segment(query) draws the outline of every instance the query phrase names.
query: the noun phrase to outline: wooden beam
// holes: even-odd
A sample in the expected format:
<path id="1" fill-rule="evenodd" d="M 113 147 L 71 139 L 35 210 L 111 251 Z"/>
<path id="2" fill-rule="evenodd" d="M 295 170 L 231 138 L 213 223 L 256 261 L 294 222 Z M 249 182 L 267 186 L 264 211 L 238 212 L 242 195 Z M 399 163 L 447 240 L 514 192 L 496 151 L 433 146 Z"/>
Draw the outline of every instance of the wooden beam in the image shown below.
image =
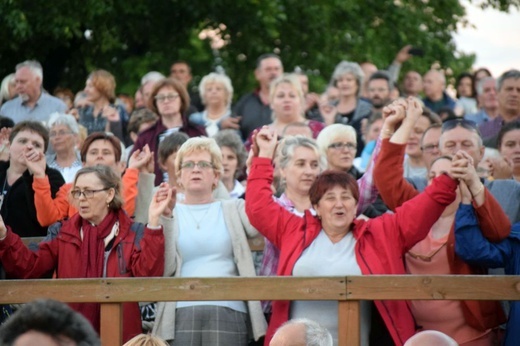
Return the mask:
<path id="1" fill-rule="evenodd" d="M 100 331 L 101 341 L 103 346 L 122 345 L 122 303 L 101 303 L 100 324 Z"/>
<path id="2" fill-rule="evenodd" d="M 360 345 L 360 301 L 339 301 L 338 314 L 338 346 Z"/>
<path id="3" fill-rule="evenodd" d="M 490 276 L 486 275 L 478 276 L 451 275 L 439 276 L 423 276 L 409 275 L 395 276 L 391 275 L 383 276 L 365 276 L 348 276 L 348 299 L 358 300 L 436 300 L 440 299 L 453 300 L 520 300 L 520 276 Z"/>

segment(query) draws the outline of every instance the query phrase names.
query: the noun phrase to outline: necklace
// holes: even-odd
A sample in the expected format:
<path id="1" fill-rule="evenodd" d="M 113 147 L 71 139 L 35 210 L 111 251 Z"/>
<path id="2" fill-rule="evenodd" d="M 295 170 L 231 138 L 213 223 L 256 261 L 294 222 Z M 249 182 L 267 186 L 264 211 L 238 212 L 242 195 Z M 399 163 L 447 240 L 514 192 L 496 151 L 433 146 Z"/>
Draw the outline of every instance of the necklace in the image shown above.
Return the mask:
<path id="1" fill-rule="evenodd" d="M 212 207 L 212 204 L 209 204 L 211 205 L 207 208 L 206 209 L 201 219 L 199 220 L 193 215 L 190 209 L 191 209 L 191 206 L 187 205 L 186 204 L 186 209 L 187 209 L 190 216 L 193 220 L 196 225 L 197 230 L 200 229 L 200 223 L 204 220 L 207 215 L 209 211 Z"/>

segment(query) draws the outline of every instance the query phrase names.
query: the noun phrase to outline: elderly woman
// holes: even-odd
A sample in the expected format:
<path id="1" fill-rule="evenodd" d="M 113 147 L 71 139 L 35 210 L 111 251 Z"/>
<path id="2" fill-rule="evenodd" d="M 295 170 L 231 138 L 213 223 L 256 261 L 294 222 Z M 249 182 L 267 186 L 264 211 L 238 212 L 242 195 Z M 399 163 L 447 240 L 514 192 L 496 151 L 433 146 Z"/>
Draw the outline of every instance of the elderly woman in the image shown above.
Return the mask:
<path id="1" fill-rule="evenodd" d="M 223 174 L 222 172 L 221 180 L 229 193 L 231 198 L 240 198 L 245 192 L 245 188 L 237 178 L 242 175 L 246 164 L 247 154 L 241 139 L 237 132 L 232 130 L 222 130 L 213 137 L 219 146 L 222 152 Z"/>
<path id="2" fill-rule="evenodd" d="M 308 125 L 312 131 L 313 137 L 315 139 L 324 127 L 323 123 L 305 118 L 305 100 L 298 75 L 292 74 L 284 74 L 270 83 L 270 104 L 272 111 L 272 116 L 273 122 L 268 126 L 276 131 L 277 136 L 282 137 L 285 127 L 292 123 L 304 123 Z M 251 135 L 246 142 L 246 149 L 250 148 L 252 142 Z"/>
<path id="3" fill-rule="evenodd" d="M 50 117 L 49 124 L 50 131 L 49 134 L 50 142 L 55 153 L 46 157 L 48 166 L 55 169 L 61 173 L 66 183 L 70 183 L 74 178 L 77 171 L 82 168 L 80 154 L 77 148 L 77 141 L 79 133 L 79 128 L 77 122 L 73 116 L 66 114 L 55 113 Z"/>
<path id="4" fill-rule="evenodd" d="M 34 175 L 33 189 L 36 191 L 34 201 L 39 222 L 43 225 L 50 225 L 57 221 L 74 215 L 77 211 L 74 205 L 70 203 L 69 194 L 72 187 L 71 183 L 63 185 L 55 195 L 50 193 L 49 178 L 42 168 L 46 163 L 44 159 L 27 161 Z M 118 138 L 113 135 L 100 132 L 96 132 L 87 137 L 80 151 L 80 157 L 84 167 L 92 167 L 98 165 L 105 165 L 111 168 L 120 177 L 125 166 L 121 161 L 122 155 L 122 146 Z M 127 168 L 122 178 L 124 203 L 123 208 L 130 216 L 134 215 L 137 197 L 147 189 L 150 194 L 153 187 L 153 176 L 139 173 L 146 173 L 152 157 L 147 146 L 143 151 L 136 151 L 131 157 Z M 139 179 L 141 188 L 138 192 L 137 184 Z M 151 198 L 145 197 L 146 201 Z"/>
<path id="5" fill-rule="evenodd" d="M 205 136 L 206 134 L 204 127 L 191 124 L 188 120 L 187 115 L 187 111 L 190 104 L 188 93 L 183 85 L 175 79 L 169 78 L 160 80 L 156 83 L 149 99 L 150 104 L 148 106 L 153 112 L 159 115 L 159 120 L 152 126 L 139 135 L 134 145 L 134 151 L 142 149 L 145 145 L 149 145 L 150 151 L 154 153 L 154 162 L 155 186 L 167 180 L 167 176 L 162 173 L 158 163 L 158 158 L 157 156 L 159 143 L 169 134 L 180 131 L 185 133 L 190 137 Z"/>
<path id="6" fill-rule="evenodd" d="M 417 324 L 425 329 L 438 330 L 452 337 L 461 345 L 492 345 L 495 338 L 493 331 L 504 319 L 499 302 L 486 301 L 414 301 L 409 304 Z M 374 171 L 374 179 L 385 204 L 392 210 L 398 212 L 400 206 L 420 194 L 403 177 L 403 162 L 405 146 L 416 122 L 422 113 L 414 111 L 414 100 L 409 98 L 408 102 L 400 99 L 386 109 L 396 113 L 393 124 L 387 124 L 380 156 Z M 406 273 L 428 275 L 432 274 L 453 275 L 483 274 L 482 269 L 468 264 L 455 255 L 454 246 L 455 239 L 453 230 L 455 215 L 460 203 L 460 195 L 457 189 L 457 198 L 449 204 L 441 215 L 437 215 L 433 225 L 429 225 L 426 237 L 407 249 L 405 258 Z M 429 172 L 429 181 L 448 170 L 456 178 L 465 182 L 475 199 L 475 206 L 486 237 L 494 241 L 498 241 L 507 237 L 511 225 L 506 215 L 498 203 L 480 181 L 473 164 L 473 159 L 466 152 L 457 151 L 453 158 L 442 156 L 432 162 Z M 456 131 L 459 120 L 451 123 L 445 123 L 445 129 Z M 463 146 L 467 150 L 472 147 L 474 138 L 468 138 Z M 395 133 L 391 136 L 401 119 L 405 119 Z"/>
<path id="7" fill-rule="evenodd" d="M 16 96 L 16 91 L 15 74 L 14 73 L 7 75 L 2 81 L 0 87 L 0 105 L 3 103 L 8 101 L 12 99 Z"/>
<path id="8" fill-rule="evenodd" d="M 425 236 L 429 229 L 447 205 L 454 201 L 457 182 L 445 174 L 435 180 L 425 193 L 405 205 L 394 215 L 387 214 L 369 221 L 355 220 L 359 193 L 356 180 L 345 172 L 327 171 L 318 176 L 309 190 L 311 204 L 316 212 L 316 217 L 306 210 L 303 218 L 295 215 L 276 203 L 272 197 L 271 185 L 273 169 L 272 160 L 276 144 L 276 136 L 273 130 L 264 127 L 255 138 L 260 152 L 254 159 L 248 179 L 248 192 L 256 198 L 246 198 L 246 212 L 253 225 L 276 246 L 280 249 L 280 261 L 277 275 L 309 276 L 340 275 L 405 274 L 402 257 L 406 250 Z M 275 301 L 265 344 L 268 345 L 273 333 L 283 322 L 293 318 L 311 318 L 323 325 L 332 333 L 337 343 L 337 302 L 307 301 Z M 402 301 L 375 301 L 377 311 L 381 316 L 394 343 L 401 346 L 415 331 L 415 324 L 406 302 Z M 363 304 L 361 315 L 361 338 L 363 346 L 368 343 L 371 318 L 369 304 Z"/>
<path id="9" fill-rule="evenodd" d="M 222 170 L 222 154 L 216 142 L 210 138 L 191 138 L 177 151 L 176 162 L 177 184 L 184 188 L 185 198 L 184 203 L 175 205 L 173 220 L 173 232 L 166 235 L 165 241 L 166 253 L 164 276 L 183 277 L 213 277 L 256 276 L 247 238 L 257 236 L 257 232 L 250 224 L 244 209 L 244 201 L 240 199 L 222 200 L 214 200 L 212 193 L 219 181 Z M 216 345 L 248 345 L 250 338 L 258 339 L 265 334 L 266 323 L 259 302 L 227 301 L 212 301 L 192 302 L 158 302 L 156 319 L 153 332 L 173 345 L 211 346 Z M 248 329 L 252 330 L 252 335 L 248 335 Z"/>
<path id="10" fill-rule="evenodd" d="M 353 165 L 354 159 L 356 155 L 357 143 L 357 137 L 355 129 L 351 126 L 342 124 L 333 124 L 328 126 L 318 135 L 317 142 L 323 157 L 327 158 L 327 169 L 344 171 L 350 174 L 356 179 L 361 178 L 363 174 Z"/>
<path id="11" fill-rule="evenodd" d="M 79 124 L 83 126 L 87 129 L 89 135 L 94 132 L 113 132 L 121 141 L 125 141 L 124 125 L 128 120 L 128 116 L 123 106 L 115 105 L 116 98 L 115 93 L 116 84 L 114 76 L 106 70 L 96 70 L 90 74 L 87 79 L 84 91 L 89 104 L 84 107 L 78 108 L 79 114 Z"/>
<path id="12" fill-rule="evenodd" d="M 79 212 L 70 219 L 53 225 L 52 239 L 40 243 L 37 252 L 29 250 L 15 233 L 0 218 L 0 259 L 7 273 L 18 278 L 38 278 L 56 270 L 57 278 L 87 278 L 161 276 L 164 266 L 164 237 L 162 227 L 159 221 L 162 215 L 171 217 L 172 192 L 167 183 L 160 189 L 150 205 L 148 226 L 133 224 L 132 220 L 122 209 L 121 184 L 120 177 L 107 166 L 86 167 L 78 171 L 70 193 Z M 124 303 L 123 339 L 126 341 L 142 332 L 140 315 L 137 303 Z M 88 303 L 84 304 L 72 303 L 72 307 L 83 314 L 99 332 L 100 317 L 98 304 Z M 162 218 L 161 223 L 167 224 L 167 218 Z"/>
<path id="13" fill-rule="evenodd" d="M 18 235 L 24 237 L 44 236 L 47 232 L 47 224 L 40 222 L 35 205 L 35 200 L 37 192 L 33 184 L 36 179 L 34 166 L 31 164 L 33 159 L 43 160 L 40 170 L 47 176 L 47 190 L 50 196 L 55 197 L 64 182 L 62 175 L 56 170 L 49 167 L 44 160 L 49 139 L 47 130 L 40 122 L 24 121 L 17 124 L 12 130 L 9 137 L 10 146 L 9 151 L 10 157 L 8 162 L 0 161 L 0 183 L 2 187 L 0 199 L 1 208 L 0 212 L 5 223 Z"/>
<path id="14" fill-rule="evenodd" d="M 371 115 L 371 104 L 364 100 L 360 99 L 364 75 L 360 66 L 355 62 L 342 61 L 336 66 L 331 79 L 331 84 L 339 90 L 339 100 L 336 106 L 336 112 L 328 113 L 328 117 L 324 115 L 325 124 L 339 123 L 351 125 L 355 130 L 357 134 L 358 154 L 360 154 L 364 146 L 362 140 L 361 121 Z"/>
<path id="15" fill-rule="evenodd" d="M 225 75 L 216 73 L 211 73 L 203 77 L 199 85 L 199 90 L 202 102 L 205 106 L 205 110 L 201 112 L 191 114 L 189 117 L 190 122 L 197 125 L 205 127 L 206 132 L 208 136 L 212 137 L 220 130 L 220 123 L 222 120 L 231 116 L 231 105 L 233 94 L 233 89 L 230 78 Z"/>

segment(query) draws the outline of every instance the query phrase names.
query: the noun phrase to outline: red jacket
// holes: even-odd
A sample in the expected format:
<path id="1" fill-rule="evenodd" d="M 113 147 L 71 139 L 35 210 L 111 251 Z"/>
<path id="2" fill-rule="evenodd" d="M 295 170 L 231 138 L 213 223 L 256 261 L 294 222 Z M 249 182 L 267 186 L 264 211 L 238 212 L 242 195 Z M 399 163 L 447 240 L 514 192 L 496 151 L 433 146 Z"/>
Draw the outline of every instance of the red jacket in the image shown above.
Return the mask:
<path id="1" fill-rule="evenodd" d="M 394 215 L 386 214 L 368 221 L 354 220 L 352 231 L 356 240 L 356 260 L 364 275 L 379 274 L 406 274 L 402 257 L 413 245 L 425 237 L 436 220 L 440 217 L 446 206 L 455 201 L 457 182 L 444 175 L 434 180 L 431 186 L 409 203 L 405 203 Z M 287 211 L 273 200 L 271 186 L 273 171 L 271 160 L 263 158 L 255 158 L 248 179 L 246 205 L 246 211 L 252 225 L 280 249 L 280 260 L 277 275 L 292 275 L 293 268 L 304 249 L 308 247 L 322 230 L 321 222 L 308 212 L 301 218 Z M 388 329 L 396 345 L 403 345 L 405 341 L 415 333 L 415 323 L 406 301 L 375 301 L 376 306 Z M 290 301 L 273 301 L 273 313 L 265 339 L 267 345 L 278 327 L 289 318 Z"/>
<path id="2" fill-rule="evenodd" d="M 418 191 L 403 178 L 403 163 L 406 144 L 398 144 L 392 143 L 387 139 L 382 141 L 381 151 L 374 169 L 374 181 L 383 200 L 390 209 L 394 210 L 402 204 L 418 195 Z M 476 213 L 484 236 L 492 241 L 497 242 L 508 237 L 511 229 L 511 223 L 498 202 L 489 191 L 485 188 L 485 201 L 483 205 L 475 208 Z M 462 310 L 467 323 L 474 328 L 483 331 L 495 327 L 507 321 L 499 301 L 474 301 L 461 301 Z M 455 240 L 454 225 L 452 225 L 447 242 L 447 250 L 451 273 L 459 275 L 479 275 L 486 274 L 488 270 L 475 266 L 470 266 L 455 254 Z"/>
<path id="3" fill-rule="evenodd" d="M 36 253 L 28 249 L 23 243 L 20 238 L 9 229 L 6 238 L 0 242 L 0 260 L 6 272 L 15 277 L 26 279 L 31 278 L 38 278 L 55 270 L 57 278 L 80 278 L 81 263 L 80 233 L 76 226 L 79 221 L 80 215 L 76 215 L 63 223 L 59 232 L 53 240 L 39 244 L 39 249 Z M 116 237 L 106 265 L 106 277 L 125 277 L 162 276 L 164 269 L 164 236 L 162 230 L 151 230 L 147 228 L 143 231 L 131 229 L 132 220 L 121 210 L 118 215 L 119 221 L 119 233 Z M 137 303 L 124 303 L 123 308 L 123 340 L 127 341 L 136 335 L 142 333 L 140 310 Z M 86 309 L 92 303 L 70 303 L 72 308 L 84 314 L 99 333 L 99 314 L 87 316 L 87 312 L 93 309 Z M 136 245 L 136 236 L 137 240 L 142 236 L 141 240 Z"/>

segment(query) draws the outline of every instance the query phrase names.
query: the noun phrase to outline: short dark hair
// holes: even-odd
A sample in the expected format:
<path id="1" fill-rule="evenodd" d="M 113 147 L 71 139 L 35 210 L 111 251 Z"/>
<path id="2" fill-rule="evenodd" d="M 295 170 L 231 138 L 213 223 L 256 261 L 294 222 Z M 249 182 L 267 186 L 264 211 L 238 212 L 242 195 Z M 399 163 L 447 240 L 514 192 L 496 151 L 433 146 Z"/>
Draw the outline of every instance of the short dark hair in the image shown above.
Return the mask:
<path id="1" fill-rule="evenodd" d="M 371 82 L 371 81 L 381 79 L 386 80 L 390 92 L 393 88 L 393 84 L 391 79 L 389 75 L 386 71 L 379 70 L 374 73 L 369 77 L 367 85 Z"/>
<path id="2" fill-rule="evenodd" d="M 188 68 L 188 70 L 191 74 L 191 67 L 189 63 L 185 60 L 175 60 L 175 61 L 171 63 L 170 68 L 170 70 L 172 66 L 178 64 L 183 64 L 187 66 Z"/>
<path id="3" fill-rule="evenodd" d="M 158 118 L 156 114 L 147 108 L 139 108 L 141 109 L 134 110 L 131 114 L 130 119 L 128 123 L 127 130 L 128 133 L 135 132 L 133 133 L 138 134 L 139 128 L 142 124 L 150 122 L 155 122 Z"/>
<path id="4" fill-rule="evenodd" d="M 14 121 L 10 118 L 5 116 L 0 115 L 0 129 L 5 128 L 13 128 L 15 125 Z"/>
<path id="5" fill-rule="evenodd" d="M 119 139 L 111 133 L 99 132 L 93 132 L 85 139 L 83 143 L 80 151 L 80 155 L 82 162 L 86 162 L 86 157 L 88 150 L 90 146 L 94 141 L 101 140 L 105 140 L 111 143 L 114 149 L 115 159 L 116 162 L 120 162 L 122 157 L 122 152 L 121 143 Z"/>
<path id="6" fill-rule="evenodd" d="M 459 95 L 458 88 L 460 83 L 464 78 L 468 78 L 471 80 L 472 86 L 472 97 L 474 97 L 475 96 L 474 91 L 475 90 L 474 83 L 474 79 L 472 74 L 468 72 L 463 72 L 457 76 L 456 83 L 456 94 L 457 98 L 460 98 L 460 93 Z"/>
<path id="7" fill-rule="evenodd" d="M 520 77 L 520 71 L 515 69 L 512 69 L 505 72 L 498 78 L 497 83 L 497 91 L 500 91 L 505 80 L 510 79 L 519 79 Z"/>
<path id="8" fill-rule="evenodd" d="M 348 190 L 350 190 L 357 203 L 359 200 L 359 190 L 357 180 L 348 173 L 346 172 L 334 170 L 327 170 L 320 174 L 314 182 L 311 187 L 309 191 L 310 199 L 312 205 L 317 205 L 325 193 L 336 186 L 339 186 Z"/>
<path id="9" fill-rule="evenodd" d="M 11 133 L 9 137 L 9 142 L 12 143 L 15 137 L 22 131 L 28 131 L 33 132 L 39 135 L 43 138 L 44 142 L 44 151 L 46 151 L 48 147 L 49 140 L 49 136 L 47 128 L 41 123 L 36 121 L 31 121 L 28 120 L 17 123 L 12 129 Z"/>
<path id="10" fill-rule="evenodd" d="M 179 148 L 189 139 L 188 135 L 182 132 L 175 132 L 165 137 L 160 143 L 158 149 L 158 157 L 159 163 L 164 164 L 170 155 L 178 151 Z"/>
<path id="11" fill-rule="evenodd" d="M 282 62 L 280 56 L 276 55 L 278 54 L 271 53 L 267 53 L 259 56 L 256 61 L 256 67 L 254 68 L 258 69 L 261 65 L 262 61 L 269 58 L 275 58 Z"/>
<path id="12" fill-rule="evenodd" d="M 73 310 L 67 305 L 61 302 L 49 299 L 39 299 L 24 305 L 3 325 L 0 328 L 0 345 L 8 346 L 13 345 L 17 338 L 22 335 L 31 330 L 40 332 L 49 336 L 58 341 L 62 338 L 67 338 L 72 340 L 79 346 L 83 345 L 96 346 L 101 345 L 100 341 L 90 322 L 83 316 L 79 313 Z"/>
<path id="13" fill-rule="evenodd" d="M 426 107 L 423 107 L 423 110 L 421 116 L 423 116 L 429 119 L 431 125 L 436 124 L 441 124 L 442 122 L 442 120 L 439 115 L 438 115 L 430 109 Z"/>
<path id="14" fill-rule="evenodd" d="M 242 171 L 245 166 L 247 158 L 247 153 L 245 149 L 244 145 L 240 137 L 236 131 L 231 129 L 223 130 L 217 132 L 213 137 L 217 143 L 220 148 L 227 147 L 232 150 L 237 157 L 237 168 L 235 174 L 235 179 L 242 174 Z"/>
<path id="15" fill-rule="evenodd" d="M 502 144 L 503 138 L 505 135 L 507 133 L 514 130 L 519 130 L 520 128 L 520 121 L 515 121 L 504 124 L 498 134 L 497 141 L 497 147 L 499 151 L 500 149 L 500 148 Z"/>

